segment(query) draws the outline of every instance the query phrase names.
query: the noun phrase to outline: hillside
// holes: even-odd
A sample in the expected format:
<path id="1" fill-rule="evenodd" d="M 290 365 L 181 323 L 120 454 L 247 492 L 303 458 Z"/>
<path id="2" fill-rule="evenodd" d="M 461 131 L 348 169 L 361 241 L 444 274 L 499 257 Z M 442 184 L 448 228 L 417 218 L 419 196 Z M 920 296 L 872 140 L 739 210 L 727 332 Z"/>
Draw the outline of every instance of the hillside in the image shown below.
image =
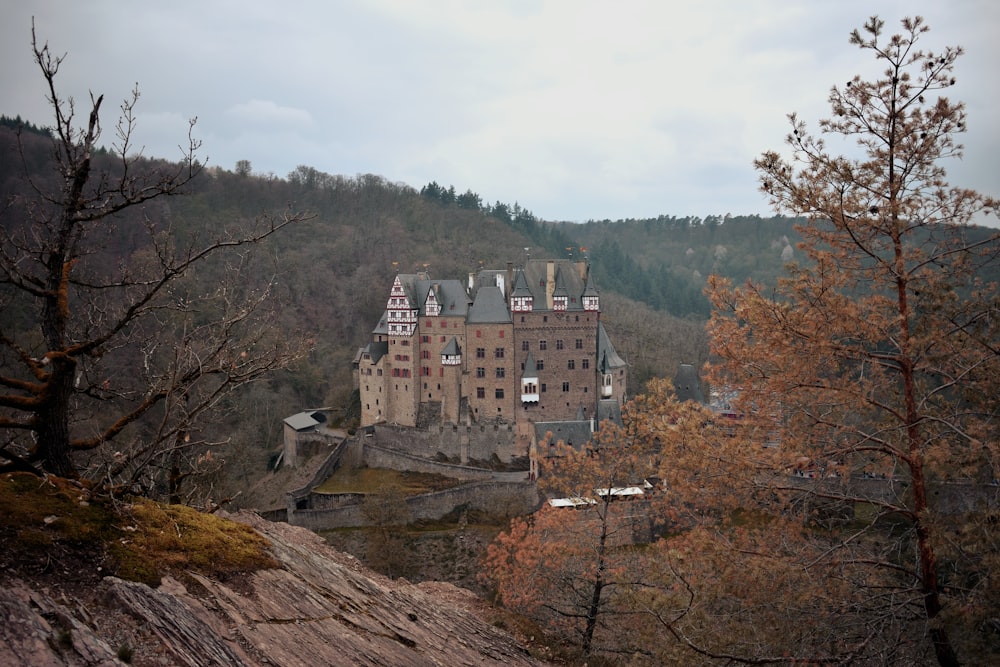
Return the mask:
<path id="1" fill-rule="evenodd" d="M 284 179 L 208 168 L 179 196 L 161 198 L 118 215 L 102 241 L 101 260 L 109 265 L 144 262 L 147 227 L 176 239 L 207 238 L 216 230 L 249 224 L 263 212 L 304 211 L 312 217 L 272 238 L 249 259 L 244 292 L 272 281 L 278 283 L 280 335 L 305 336 L 312 347 L 306 359 L 295 367 L 254 384 L 226 402 L 202 432 L 206 440 L 217 442 L 213 452 L 228 464 L 211 475 L 186 481 L 185 498 L 195 504 L 204 504 L 209 493 L 215 498 L 235 495 L 263 473 L 280 438 L 281 419 L 306 407 L 329 406 L 341 408 L 340 417 L 350 424 L 351 395 L 350 362 L 357 348 L 364 344 L 382 312 L 393 276 L 399 271 L 427 270 L 431 276 L 460 279 L 481 266 L 501 266 L 527 258 L 564 257 L 563 239 L 518 206 L 483 206 L 476 197 L 442 197 L 373 175 L 333 176 L 302 166 Z M 703 362 L 707 350 L 699 322 L 680 318 L 619 296 L 599 284 L 605 306 L 603 317 L 623 357 L 632 364 L 631 387 L 635 392 L 652 376 L 671 375 L 679 362 Z M 10 126 L 0 127 L 0 199 L 8 203 L 0 220 L 7 230 L 25 224 L 36 191 L 55 188 L 50 138 L 43 132 L 26 130 L 19 137 Z M 28 304 L 8 300 L 9 293 L 1 289 L 3 329 L 10 331 L 31 330 L 37 315 Z M 219 262 L 206 264 L 183 279 L 183 288 L 195 296 L 219 285 L 227 267 Z M 94 155 L 96 169 L 114 174 L 121 164 L 107 152 Z M 162 169 L 170 165 L 149 159 L 144 169 Z"/>
<path id="2" fill-rule="evenodd" d="M 602 317 L 621 355 L 630 365 L 630 393 L 640 392 L 651 377 L 672 377 L 679 363 L 703 364 L 708 354 L 703 325 L 709 310 L 702 291 L 707 274 L 718 272 L 739 282 L 749 278 L 773 283 L 787 259 L 798 259 L 793 219 L 730 216 L 699 219 L 664 216 L 648 220 L 593 221 L 582 225 L 542 222 L 518 204 L 484 204 L 476 193 L 430 183 L 419 190 L 373 175 L 335 176 L 302 165 L 285 178 L 208 167 L 190 186 L 185 195 L 158 199 L 119 216 L 99 252 L 108 264 L 140 262 L 148 251 L 141 233 L 147 226 L 177 239 L 208 237 L 217 229 L 246 225 L 263 212 L 304 211 L 312 218 L 278 234 L 248 259 L 247 281 L 239 289 L 250 290 L 272 281 L 278 285 L 280 311 L 276 335 L 306 337 L 311 348 L 307 358 L 290 370 L 275 373 L 226 402 L 202 433 L 225 466 L 216 466 L 210 475 L 187 481 L 185 500 L 204 505 L 208 497 L 232 497 L 261 476 L 280 439 L 281 419 L 308 407 L 329 406 L 340 409 L 336 418 L 349 426 L 354 415 L 349 363 L 382 313 L 393 276 L 398 272 L 428 271 L 432 277 L 461 278 L 481 266 L 501 267 L 530 258 L 587 256 L 602 295 Z M 0 199 L 7 203 L 0 220 L 6 229 L 23 223 L 36 186 L 42 190 L 55 186 L 50 137 L 31 125 L 19 137 L 9 123 L 0 127 Z M 36 313 L 0 288 L 4 331 L 28 330 L 35 326 Z M 225 265 L 209 263 L 184 278 L 185 289 L 195 295 L 221 283 Z M 120 161 L 105 151 L 94 156 L 97 169 L 115 173 Z M 148 159 L 145 169 L 162 169 L 167 163 Z"/>

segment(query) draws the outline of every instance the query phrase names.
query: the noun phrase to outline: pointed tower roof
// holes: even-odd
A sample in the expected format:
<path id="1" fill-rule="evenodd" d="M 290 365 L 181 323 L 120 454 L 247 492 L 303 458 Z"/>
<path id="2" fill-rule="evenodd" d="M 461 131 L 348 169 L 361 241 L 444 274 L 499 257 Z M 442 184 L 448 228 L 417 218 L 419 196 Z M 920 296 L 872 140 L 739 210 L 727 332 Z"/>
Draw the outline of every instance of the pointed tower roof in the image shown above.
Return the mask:
<path id="1" fill-rule="evenodd" d="M 459 356 L 461 353 L 460 348 L 455 337 L 453 335 L 450 340 L 442 350 L 441 353 L 442 356 Z"/>
<path id="2" fill-rule="evenodd" d="M 590 269 L 589 264 L 587 268 L 586 283 L 582 296 L 598 296 L 598 291 Z"/>
<path id="3" fill-rule="evenodd" d="M 627 365 L 625 361 L 618 355 L 602 322 L 598 322 L 598 369 L 602 374 L 606 374 L 610 373 L 612 369 L 623 367 Z"/>
<path id="4" fill-rule="evenodd" d="M 515 275 L 512 290 L 512 297 L 532 297 L 533 295 L 528 286 L 528 283 L 523 269 L 518 269 Z"/>
<path id="5" fill-rule="evenodd" d="M 554 286 L 553 296 L 557 296 L 568 297 L 568 293 L 562 265 L 556 267 Z"/>
<path id="6" fill-rule="evenodd" d="M 532 352 L 529 351 L 525 363 L 524 370 L 521 377 L 528 378 L 537 378 L 538 374 L 537 365 Z"/>

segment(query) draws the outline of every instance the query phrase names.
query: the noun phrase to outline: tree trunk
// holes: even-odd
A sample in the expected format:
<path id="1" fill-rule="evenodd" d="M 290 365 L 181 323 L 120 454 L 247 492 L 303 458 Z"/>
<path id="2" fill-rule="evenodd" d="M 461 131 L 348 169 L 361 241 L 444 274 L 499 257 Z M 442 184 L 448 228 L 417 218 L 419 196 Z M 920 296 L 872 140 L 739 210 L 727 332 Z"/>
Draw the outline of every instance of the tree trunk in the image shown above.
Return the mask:
<path id="1" fill-rule="evenodd" d="M 41 461 L 44 471 L 63 477 L 76 477 L 77 473 L 71 458 L 71 450 L 69 426 L 70 403 L 76 366 L 75 360 L 65 356 L 58 356 L 51 359 L 52 368 L 43 397 L 43 405 L 37 412 L 37 443 L 31 459 Z"/>

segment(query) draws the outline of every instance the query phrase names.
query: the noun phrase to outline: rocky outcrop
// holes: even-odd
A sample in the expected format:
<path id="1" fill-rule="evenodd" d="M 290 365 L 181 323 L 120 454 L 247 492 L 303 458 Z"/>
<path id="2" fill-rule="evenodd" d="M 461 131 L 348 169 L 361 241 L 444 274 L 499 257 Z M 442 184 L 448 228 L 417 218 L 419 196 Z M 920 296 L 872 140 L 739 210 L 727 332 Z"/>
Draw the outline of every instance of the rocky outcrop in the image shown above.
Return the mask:
<path id="1" fill-rule="evenodd" d="M 271 541 L 273 557 L 282 565 L 223 582 L 192 573 L 185 576 L 186 585 L 168 576 L 157 589 L 107 576 L 89 597 L 85 591 L 38 591 L 25 581 L 9 581 L 0 587 L 0 608 L 6 621 L 0 624 L 0 665 L 115 665 L 125 656 L 134 665 L 279 665 L 283 667 L 329 665 L 539 665 L 519 643 L 472 612 L 482 602 L 466 591 L 442 583 L 414 585 L 374 575 L 351 557 L 331 549 L 320 537 L 301 528 L 266 521 L 249 512 L 231 517 L 251 525 Z"/>

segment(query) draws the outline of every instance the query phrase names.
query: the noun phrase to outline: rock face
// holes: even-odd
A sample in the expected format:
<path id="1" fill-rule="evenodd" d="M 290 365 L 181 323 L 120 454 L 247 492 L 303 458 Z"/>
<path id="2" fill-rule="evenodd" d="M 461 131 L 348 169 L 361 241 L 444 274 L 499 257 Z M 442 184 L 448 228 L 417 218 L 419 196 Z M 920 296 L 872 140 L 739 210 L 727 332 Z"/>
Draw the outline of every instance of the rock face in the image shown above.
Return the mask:
<path id="1" fill-rule="evenodd" d="M 470 612 L 479 601 L 472 594 L 446 584 L 413 585 L 403 581 L 392 581 L 371 573 L 351 558 L 328 547 L 318 536 L 304 529 L 268 522 L 248 512 L 230 517 L 248 524 L 269 539 L 280 569 L 262 570 L 225 583 L 191 573 L 187 587 L 166 576 L 158 589 L 107 576 L 84 604 L 64 591 L 39 591 L 22 581 L 6 581 L 0 588 L 0 665 L 116 665 L 123 656 L 134 665 L 279 665 L 283 667 L 330 665 L 540 665 L 512 638 Z"/>

